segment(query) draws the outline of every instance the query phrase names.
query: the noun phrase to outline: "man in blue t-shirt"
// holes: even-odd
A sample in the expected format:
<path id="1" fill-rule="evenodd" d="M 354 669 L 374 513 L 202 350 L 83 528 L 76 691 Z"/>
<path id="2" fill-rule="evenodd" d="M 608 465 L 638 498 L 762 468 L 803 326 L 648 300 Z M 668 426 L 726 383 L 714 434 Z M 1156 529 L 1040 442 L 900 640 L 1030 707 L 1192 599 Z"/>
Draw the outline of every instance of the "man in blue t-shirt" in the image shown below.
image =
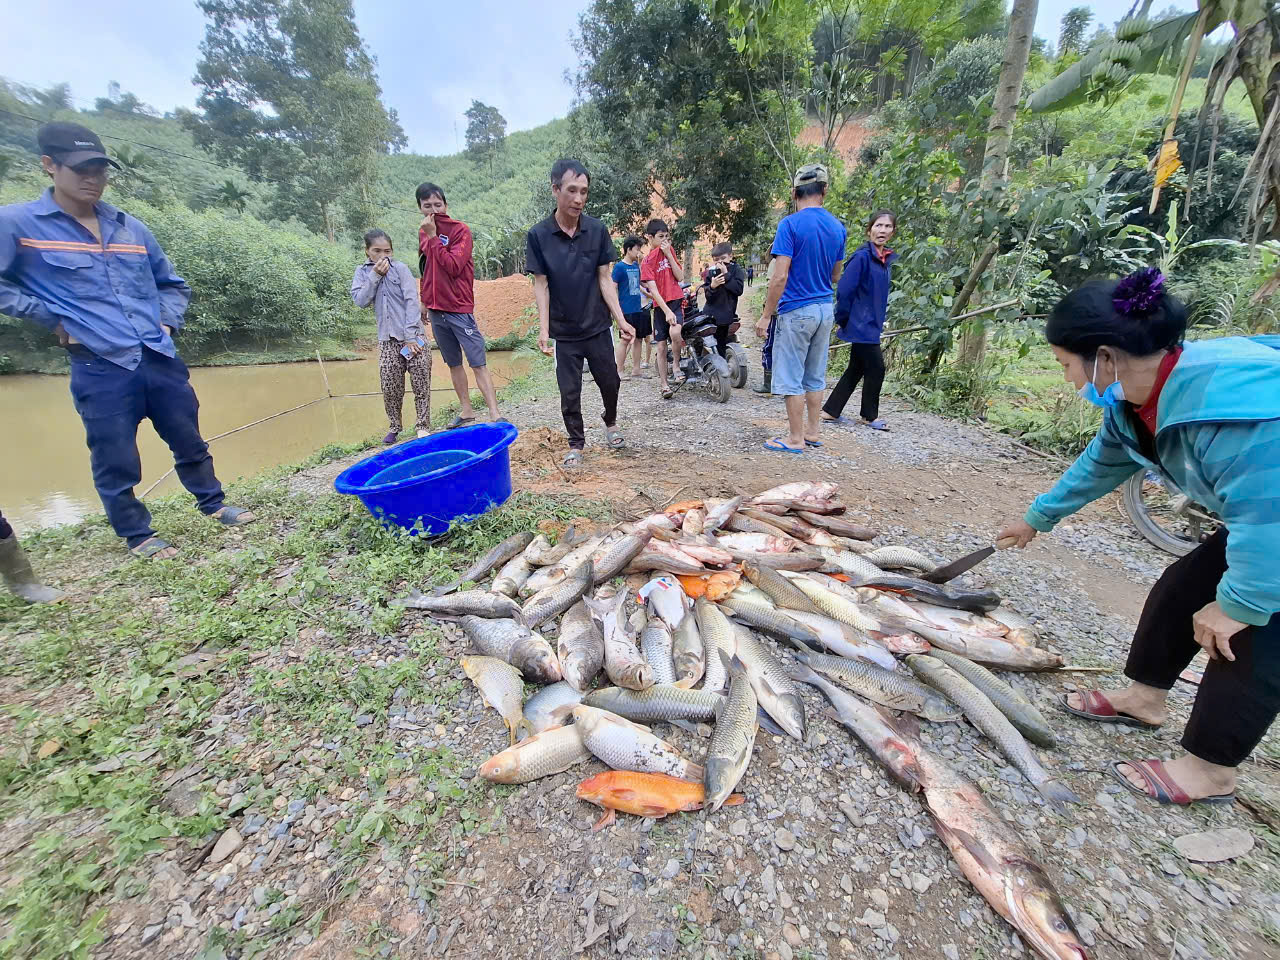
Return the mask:
<path id="1" fill-rule="evenodd" d="M 763 339 L 767 334 L 771 316 L 777 314 L 773 348 L 772 393 L 785 397 L 789 428 L 787 437 L 774 437 L 764 444 L 766 449 L 795 454 L 803 453 L 806 446 L 819 446 L 820 411 L 825 389 L 829 342 L 833 319 L 833 288 L 839 280 L 847 237 L 845 227 L 823 207 L 829 179 L 825 165 L 811 163 L 800 168 L 792 181 L 796 212 L 780 220 L 771 252 L 776 258 L 756 332 Z"/>
<path id="2" fill-rule="evenodd" d="M 630 379 L 625 372 L 625 361 L 628 345 L 632 350 L 632 376 L 641 377 L 641 364 L 642 343 L 652 334 L 650 314 L 643 307 L 639 257 L 644 245 L 643 239 L 635 235 L 628 235 L 623 242 L 623 258 L 614 265 L 611 277 L 617 286 L 619 303 L 625 319 L 636 331 L 634 339 L 629 343 L 620 339 L 616 349 L 616 360 L 619 376 L 623 379 Z"/>

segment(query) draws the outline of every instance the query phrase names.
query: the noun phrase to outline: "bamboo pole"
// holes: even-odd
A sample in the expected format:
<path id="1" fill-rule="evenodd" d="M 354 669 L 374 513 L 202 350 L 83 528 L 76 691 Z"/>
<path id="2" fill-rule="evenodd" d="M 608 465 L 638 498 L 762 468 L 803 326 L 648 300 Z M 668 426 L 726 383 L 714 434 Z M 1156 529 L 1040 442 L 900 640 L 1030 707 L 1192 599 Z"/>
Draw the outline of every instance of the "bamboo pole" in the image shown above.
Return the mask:
<path id="1" fill-rule="evenodd" d="M 327 397 L 332 398 L 333 396 L 324 366 L 320 351 L 317 348 L 316 354 L 325 387 Z"/>

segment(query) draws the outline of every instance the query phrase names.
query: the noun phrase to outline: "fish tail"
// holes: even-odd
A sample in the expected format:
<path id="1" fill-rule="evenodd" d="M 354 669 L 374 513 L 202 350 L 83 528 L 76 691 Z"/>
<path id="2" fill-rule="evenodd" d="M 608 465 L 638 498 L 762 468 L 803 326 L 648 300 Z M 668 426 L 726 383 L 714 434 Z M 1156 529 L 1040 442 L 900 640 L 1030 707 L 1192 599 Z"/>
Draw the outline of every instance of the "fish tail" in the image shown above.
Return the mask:
<path id="1" fill-rule="evenodd" d="M 461 586 L 461 581 L 455 581 L 451 584 L 436 586 L 430 591 L 430 595 L 436 597 L 443 596 L 455 591 Z"/>
<path id="2" fill-rule="evenodd" d="M 512 730 L 513 742 L 518 742 L 532 735 L 533 731 L 530 723 L 522 712 L 516 721 L 513 722 L 511 730 Z"/>
<path id="3" fill-rule="evenodd" d="M 692 782 L 702 783 L 706 774 L 703 766 L 690 761 L 686 761 L 685 774 L 683 778 Z"/>
<path id="4" fill-rule="evenodd" d="M 1050 806 L 1063 813 L 1067 808 L 1067 804 L 1080 803 L 1080 798 L 1069 788 L 1064 784 L 1055 780 L 1048 780 L 1036 785 L 1038 791 Z"/>
<path id="5" fill-rule="evenodd" d="M 806 655 L 797 653 L 796 657 L 801 663 L 792 666 L 786 671 L 791 678 L 798 681 L 813 684 L 814 681 L 819 679 L 817 674 L 808 664 Z"/>

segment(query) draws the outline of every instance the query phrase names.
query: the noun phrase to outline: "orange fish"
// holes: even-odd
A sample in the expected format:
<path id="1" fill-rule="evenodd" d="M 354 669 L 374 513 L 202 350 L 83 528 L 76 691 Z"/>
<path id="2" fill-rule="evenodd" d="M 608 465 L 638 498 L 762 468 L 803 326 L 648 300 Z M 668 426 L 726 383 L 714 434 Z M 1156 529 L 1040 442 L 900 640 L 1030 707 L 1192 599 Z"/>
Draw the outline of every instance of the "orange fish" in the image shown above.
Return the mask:
<path id="1" fill-rule="evenodd" d="M 577 797 L 605 808 L 605 813 L 593 827 L 593 832 L 614 823 L 616 810 L 641 816 L 661 818 L 673 812 L 700 810 L 706 797 L 703 783 L 684 780 L 665 774 L 624 771 L 606 771 L 585 780 L 577 788 Z M 726 805 L 742 804 L 746 798 L 741 794 L 733 794 L 726 801 Z"/>
<path id="2" fill-rule="evenodd" d="M 694 599 L 703 595 L 712 601 L 717 601 L 728 595 L 739 583 L 741 579 L 740 574 L 728 571 L 721 571 L 707 575 L 676 575 L 685 591 L 686 595 Z"/>
<path id="3" fill-rule="evenodd" d="M 688 500 L 675 503 L 667 507 L 663 512 L 669 515 L 674 514 L 683 514 L 689 510 L 703 508 L 705 503 L 701 500 Z"/>

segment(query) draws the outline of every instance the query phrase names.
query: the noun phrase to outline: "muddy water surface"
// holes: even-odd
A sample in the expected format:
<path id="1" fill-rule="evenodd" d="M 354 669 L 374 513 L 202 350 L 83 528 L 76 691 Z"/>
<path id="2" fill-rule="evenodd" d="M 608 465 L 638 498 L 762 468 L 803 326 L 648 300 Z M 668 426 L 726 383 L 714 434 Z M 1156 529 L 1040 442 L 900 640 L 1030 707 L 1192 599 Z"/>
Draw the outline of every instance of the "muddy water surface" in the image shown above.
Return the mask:
<path id="1" fill-rule="evenodd" d="M 0 377 L 0 509 L 19 531 L 72 522 L 102 510 L 92 484 L 83 427 L 71 401 L 66 376 L 17 375 Z M 328 443 L 353 441 L 385 432 L 387 425 L 381 395 L 326 400 L 212 442 L 211 447 L 218 475 L 224 483 L 278 465 L 300 461 Z M 211 437 L 327 394 L 319 363 L 295 363 L 236 367 L 192 368 L 191 377 L 201 404 L 200 419 L 203 436 Z M 377 360 L 369 357 L 358 361 L 324 363 L 332 394 L 378 392 Z M 172 455 L 145 420 L 138 431 L 144 479 L 136 492 L 141 493 L 172 467 Z M 489 366 L 498 387 L 527 371 L 528 360 L 509 353 L 489 353 Z M 447 367 L 437 353 L 433 360 L 433 410 L 454 400 Z M 182 490 L 172 474 L 157 487 L 152 496 Z M 404 424 L 413 428 L 413 400 L 406 384 Z"/>

